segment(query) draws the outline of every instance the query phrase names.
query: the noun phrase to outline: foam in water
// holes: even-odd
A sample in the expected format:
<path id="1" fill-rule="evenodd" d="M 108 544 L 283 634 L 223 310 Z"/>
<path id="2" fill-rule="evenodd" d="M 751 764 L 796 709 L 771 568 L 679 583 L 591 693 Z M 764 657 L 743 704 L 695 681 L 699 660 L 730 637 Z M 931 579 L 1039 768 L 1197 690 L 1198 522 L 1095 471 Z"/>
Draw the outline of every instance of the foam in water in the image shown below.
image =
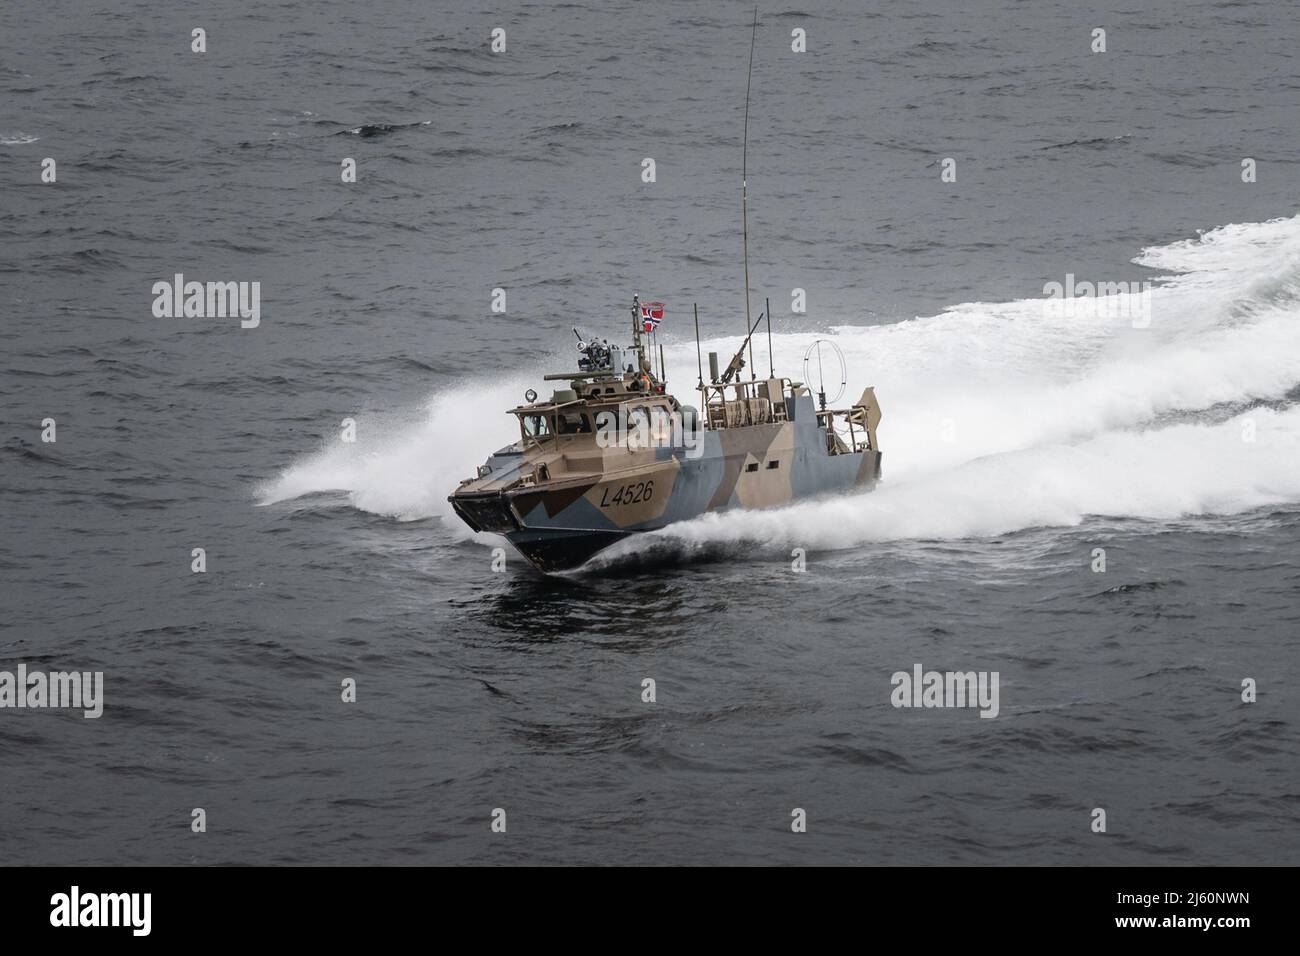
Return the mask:
<path id="1" fill-rule="evenodd" d="M 1225 226 L 1194 239 L 1146 249 L 1133 261 L 1166 273 L 1150 294 L 1150 328 L 1134 329 L 1122 309 L 1098 308 L 1096 317 L 1052 315 L 1040 298 L 1007 303 L 965 303 L 935 316 L 875 327 L 837 326 L 829 332 L 774 335 L 777 370 L 800 380 L 803 351 L 818 337 L 832 338 L 845 353 L 851 374 L 846 402 L 875 384 L 884 415 L 880 431 L 886 480 L 875 492 L 802 502 L 783 509 L 707 515 L 648 536 L 690 545 L 712 541 L 761 541 L 797 544 L 811 549 L 846 548 L 871 541 L 994 535 L 1031 527 L 1076 524 L 1089 515 L 1167 519 L 1188 515 L 1233 513 L 1263 505 L 1300 502 L 1300 411 L 1249 406 L 1282 399 L 1300 382 L 1300 217 L 1263 223 Z M 451 516 L 445 497 L 494 449 L 516 438 L 514 422 L 500 413 L 546 370 L 534 375 L 463 384 L 438 394 L 419 423 L 401 426 L 361 422 L 371 437 L 356 445 L 334 444 L 294 465 L 262 490 L 263 503 L 283 502 L 317 491 L 344 491 L 355 508 L 403 519 Z M 667 347 L 669 369 L 694 369 L 694 342 L 685 339 Z M 728 356 L 740 345 L 738 336 L 704 342 L 704 349 Z M 471 535 L 454 517 L 443 525 L 456 538 Z M 763 341 L 755 341 L 755 364 L 764 366 Z"/>
<path id="2" fill-rule="evenodd" d="M 1152 431 L 1110 432 L 1074 445 L 1049 445 L 978 459 L 910 481 L 887 484 L 870 493 L 815 500 L 769 511 L 716 513 L 666 528 L 649 535 L 690 546 L 721 542 L 832 550 L 872 542 L 993 536 L 1032 527 L 1077 525 L 1088 515 L 1171 519 L 1200 514 L 1235 514 L 1255 507 L 1300 501 L 1300 406 L 1280 414 L 1264 407 L 1214 426 L 1185 424 Z M 1250 424 L 1257 435 L 1254 443 L 1241 440 Z"/>
<path id="3" fill-rule="evenodd" d="M 314 493 L 345 492 L 352 507 L 405 521 L 452 514 L 445 497 L 493 451 L 518 439 L 517 424 L 501 411 L 516 403 L 527 385 L 520 379 L 455 387 L 432 398 L 422 418 L 412 423 L 362 419 L 358 421 L 359 440 L 348 445 L 332 438 L 325 447 L 290 467 L 259 491 L 262 505 L 290 501 Z M 444 525 L 458 538 L 473 537 L 473 533 L 457 519 Z"/>

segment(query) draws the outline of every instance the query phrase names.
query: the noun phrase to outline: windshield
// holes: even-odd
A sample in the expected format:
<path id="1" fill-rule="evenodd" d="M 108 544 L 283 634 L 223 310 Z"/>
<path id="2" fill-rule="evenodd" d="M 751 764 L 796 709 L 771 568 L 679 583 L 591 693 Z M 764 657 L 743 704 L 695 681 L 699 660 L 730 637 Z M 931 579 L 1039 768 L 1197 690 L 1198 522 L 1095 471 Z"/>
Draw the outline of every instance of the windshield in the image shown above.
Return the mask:
<path id="1" fill-rule="evenodd" d="M 557 422 L 559 434 L 582 434 L 591 432 L 590 418 L 582 412 L 563 412 L 559 414 Z"/>
<path id="2" fill-rule="evenodd" d="M 550 436 L 551 432 L 547 417 L 540 414 L 520 415 L 523 437 L 528 438 L 542 439 Z"/>

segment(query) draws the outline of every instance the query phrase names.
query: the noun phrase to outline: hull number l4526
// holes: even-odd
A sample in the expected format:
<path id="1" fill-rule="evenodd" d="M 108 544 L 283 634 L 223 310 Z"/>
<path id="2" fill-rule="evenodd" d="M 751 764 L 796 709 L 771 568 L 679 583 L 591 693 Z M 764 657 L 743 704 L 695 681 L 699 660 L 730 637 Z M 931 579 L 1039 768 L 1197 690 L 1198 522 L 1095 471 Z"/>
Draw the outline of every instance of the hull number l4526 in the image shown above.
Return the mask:
<path id="1" fill-rule="evenodd" d="M 606 487 L 602 496 L 601 507 L 608 508 L 619 505 L 635 504 L 651 500 L 654 489 L 654 480 L 650 480 L 642 482 L 636 482 L 621 486 Z"/>

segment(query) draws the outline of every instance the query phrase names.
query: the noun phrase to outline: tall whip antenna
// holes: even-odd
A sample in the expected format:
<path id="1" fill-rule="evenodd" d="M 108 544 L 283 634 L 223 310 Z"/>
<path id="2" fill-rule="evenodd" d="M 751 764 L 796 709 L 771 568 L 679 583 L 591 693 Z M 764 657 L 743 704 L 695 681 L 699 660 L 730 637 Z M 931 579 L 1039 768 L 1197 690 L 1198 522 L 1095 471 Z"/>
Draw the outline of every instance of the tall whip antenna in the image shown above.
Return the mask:
<path id="1" fill-rule="evenodd" d="M 746 329 L 750 329 L 750 288 L 748 266 L 747 237 L 747 135 L 749 104 L 758 9 L 757 4 L 754 9 L 745 104 L 742 155 L 742 232 L 746 317 Z"/>

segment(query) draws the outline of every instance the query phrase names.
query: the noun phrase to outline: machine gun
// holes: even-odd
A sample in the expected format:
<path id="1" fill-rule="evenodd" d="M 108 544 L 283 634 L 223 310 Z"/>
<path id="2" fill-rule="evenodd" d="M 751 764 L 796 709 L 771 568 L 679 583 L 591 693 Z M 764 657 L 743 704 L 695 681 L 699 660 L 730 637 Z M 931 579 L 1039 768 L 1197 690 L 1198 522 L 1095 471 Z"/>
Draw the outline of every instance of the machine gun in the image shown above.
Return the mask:
<path id="1" fill-rule="evenodd" d="M 734 376 L 738 376 L 745 365 L 743 353 L 757 327 L 763 320 L 766 313 L 762 313 L 754 323 L 748 334 L 741 344 L 740 348 L 730 362 L 720 380 L 719 384 L 728 384 Z"/>
<path id="2" fill-rule="evenodd" d="M 576 326 L 573 330 L 578 340 L 577 350 L 584 356 L 579 359 L 578 366 L 581 371 L 600 371 L 612 369 L 612 359 L 607 341 L 601 342 L 585 340 Z"/>

